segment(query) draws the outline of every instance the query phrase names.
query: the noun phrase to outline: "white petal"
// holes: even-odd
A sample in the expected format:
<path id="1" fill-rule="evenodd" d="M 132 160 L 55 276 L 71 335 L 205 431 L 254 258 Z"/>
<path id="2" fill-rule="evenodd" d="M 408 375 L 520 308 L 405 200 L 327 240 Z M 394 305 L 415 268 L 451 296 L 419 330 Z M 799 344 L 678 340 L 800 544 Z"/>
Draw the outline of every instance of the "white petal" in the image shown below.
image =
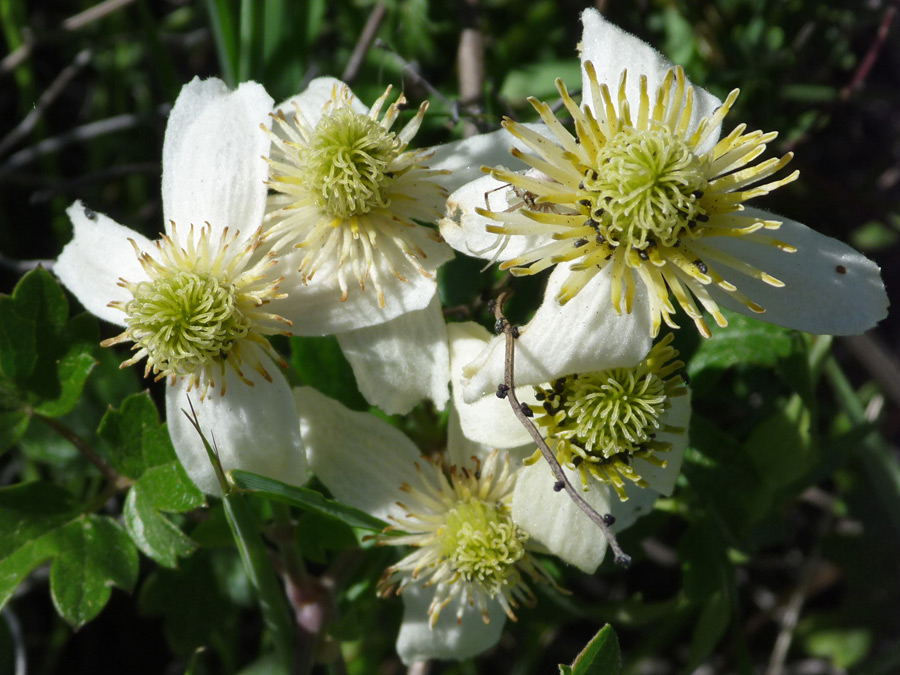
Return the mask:
<path id="1" fill-rule="evenodd" d="M 443 409 L 448 401 L 449 361 L 446 330 L 439 300 L 436 294 L 426 309 L 404 313 L 395 319 L 377 325 L 337 334 L 337 339 L 354 372 L 359 390 L 370 404 L 377 406 L 389 414 L 406 414 L 425 397 L 431 399 L 439 409 Z"/>
<path id="2" fill-rule="evenodd" d="M 374 288 L 368 283 L 363 291 L 352 273 L 348 273 L 349 294 L 346 301 L 340 302 L 341 292 L 337 280 L 336 263 L 323 265 L 308 284 L 303 284 L 297 271 L 302 255 L 301 251 L 293 251 L 279 259 L 276 273 L 285 277 L 278 289 L 287 294 L 286 298 L 270 303 L 271 311 L 293 321 L 292 333 L 296 335 L 313 336 L 333 334 L 376 325 L 389 321 L 407 312 L 423 309 L 429 305 L 437 290 L 435 279 L 416 272 L 402 281 L 385 268 L 384 260 L 376 256 L 386 305 L 380 308 Z M 429 239 L 423 247 L 428 257 L 423 263 L 426 268 L 434 270 L 453 256 L 452 250 L 444 244 Z"/>
<path id="3" fill-rule="evenodd" d="M 636 472 L 649 483 L 649 489 L 667 496 L 671 495 L 680 471 L 688 441 L 688 432 L 691 410 L 691 403 L 690 389 L 687 394 L 672 399 L 670 408 L 661 418 L 661 423 L 686 429 L 684 433 L 678 434 L 662 432 L 657 434 L 656 441 L 672 443 L 672 450 L 659 456 L 667 462 L 666 468 L 660 468 L 641 459 L 633 459 L 633 466 Z"/>
<path id="4" fill-rule="evenodd" d="M 756 314 L 729 298 L 727 293 L 712 288 L 713 297 L 725 307 L 767 322 L 815 334 L 849 335 L 863 333 L 886 316 L 889 303 L 878 266 L 846 244 L 818 232 L 798 222 L 756 209 L 746 209 L 745 214 L 769 220 L 783 220 L 783 225 L 771 235 L 796 247 L 796 253 L 786 253 L 773 247 L 742 241 L 738 238 L 711 238 L 708 245 L 727 252 L 774 276 L 786 285 L 780 289 L 729 271 L 721 265 L 716 268 L 751 299 L 765 308 L 766 313 Z"/>
<path id="5" fill-rule="evenodd" d="M 639 84 L 641 75 L 646 75 L 651 106 L 657 89 L 662 83 L 667 73 L 674 66 L 665 57 L 647 43 L 609 22 L 596 9 L 590 8 L 582 12 L 583 34 L 581 60 L 593 62 L 599 83 L 606 83 L 615 102 L 622 73 L 627 69 L 626 94 L 634 118 L 640 98 Z M 689 129 L 693 131 L 702 118 L 711 115 L 721 103 L 719 99 L 700 87 L 695 87 L 692 117 Z M 582 73 L 585 102 L 589 101 L 590 88 L 586 73 L 583 68 Z M 702 153 L 712 147 L 718 139 L 718 132 L 698 150 Z"/>
<path id="6" fill-rule="evenodd" d="M 533 540 L 563 560 L 590 574 L 594 572 L 604 558 L 608 542 L 601 531 L 564 491 L 556 492 L 553 488 L 556 481 L 547 462 L 542 460 L 521 470 L 514 489 L 512 515 L 515 522 L 529 533 Z M 601 515 L 609 513 L 611 501 L 616 500 L 606 486 L 595 480 L 590 480 L 588 491 L 581 491 L 581 495 Z M 566 470 L 566 475 L 573 486 L 580 490 L 581 480 L 578 472 Z"/>
<path id="7" fill-rule="evenodd" d="M 213 78 L 202 81 L 196 78 L 182 88 L 169 117 L 163 149 L 162 199 L 167 232 L 171 229 L 170 221 L 174 221 L 183 233 L 192 224 L 199 227 L 208 222 L 216 233 L 227 227 L 248 236 L 261 226 L 265 205 L 268 167 L 263 157 L 268 155 L 270 142 L 261 125 L 269 125 L 272 100 L 260 84 L 245 81 L 233 93 L 222 81 Z"/>
<path id="8" fill-rule="evenodd" d="M 342 81 L 332 77 L 320 77 L 312 80 L 304 91 L 290 98 L 278 105 L 276 109 L 282 110 L 289 119 L 295 112 L 295 103 L 299 108 L 307 123 L 314 127 L 320 119 L 324 108 L 332 99 L 332 95 L 336 88 L 338 92 L 346 85 Z M 361 114 L 367 114 L 370 109 L 354 96 L 350 102 L 351 110 Z"/>
<path id="9" fill-rule="evenodd" d="M 461 140 L 430 148 L 434 155 L 426 162 L 429 168 L 451 172 L 436 179 L 449 191 L 453 192 L 468 183 L 484 176 L 483 167 L 492 167 L 502 166 L 515 171 L 524 170 L 529 167 L 509 153 L 510 149 L 516 147 L 526 153 L 531 151 L 524 144 L 505 129 L 480 134 Z M 543 124 L 525 124 L 525 126 L 546 136 L 552 135 Z"/>
<path id="10" fill-rule="evenodd" d="M 496 644 L 501 636 L 506 616 L 500 604 L 492 601 L 488 605 L 489 623 L 485 624 L 477 608 L 466 605 L 459 624 L 457 620 L 457 603 L 452 603 L 442 611 L 433 629 L 429 628 L 428 608 L 434 592 L 414 584 L 405 588 L 401 596 L 404 603 L 404 613 L 397 641 L 397 652 L 404 664 L 408 666 L 416 662 L 431 659 L 465 659 L 478 655 Z"/>
<path id="11" fill-rule="evenodd" d="M 402 517 L 406 513 L 394 503 L 405 496 L 400 490 L 401 484 L 422 485 L 414 464 L 420 459 L 420 451 L 401 431 L 369 413 L 351 411 L 338 402 L 327 397 L 310 387 L 294 388 L 294 397 L 301 422 L 301 430 L 310 466 L 313 472 L 338 500 L 365 511 L 378 518 L 385 519 L 389 516 Z"/>
<path id="12" fill-rule="evenodd" d="M 476 213 L 475 208 L 489 209 L 499 212 L 509 209 L 507 197 L 511 190 L 510 185 L 488 176 L 483 176 L 457 189 L 447 200 L 445 217 L 439 223 L 441 234 L 450 246 L 466 255 L 503 262 L 551 242 L 550 235 L 512 235 L 503 248 L 505 235 L 491 233 L 486 230 L 487 225 L 499 225 L 498 221 L 487 218 Z"/>
<path id="13" fill-rule="evenodd" d="M 611 528 L 616 533 L 623 531 L 632 525 L 639 517 L 652 511 L 660 494 L 651 488 L 641 488 L 629 481 L 625 481 L 625 489 L 628 499 L 624 501 L 619 500 L 614 492 L 610 490 L 610 506 L 609 513 L 616 519 Z"/>
<path id="14" fill-rule="evenodd" d="M 256 384 L 251 387 L 240 381 L 229 368 L 227 375 L 227 390 L 224 396 L 211 389 L 202 403 L 196 392 L 187 392 L 183 380 L 166 388 L 166 412 L 169 431 L 177 454 L 189 476 L 200 489 L 207 494 L 220 495 L 221 491 L 213 469 L 199 435 L 182 412 L 189 409 L 188 394 L 206 439 L 216 447 L 224 470 L 239 469 L 256 473 L 291 484 L 300 485 L 307 481 L 307 461 L 300 435 L 299 420 L 287 380 L 273 367 L 269 367 L 274 381 L 268 382 L 250 368 L 244 374 Z"/>
<path id="15" fill-rule="evenodd" d="M 588 372 L 610 368 L 634 366 L 645 356 L 651 346 L 649 313 L 647 308 L 645 286 L 637 286 L 632 314 L 617 314 L 610 301 L 610 266 L 598 274 L 568 303 L 561 306 L 555 298 L 570 272 L 566 266 L 558 265 L 549 278 L 543 301 L 532 320 L 520 330 L 520 337 L 516 341 L 515 364 L 515 385 L 546 383 L 567 374 Z M 471 402 L 496 390 L 498 384 L 504 381 L 505 355 L 505 335 L 494 337 L 487 349 L 463 369 L 463 375 L 469 379 L 464 389 L 465 400 Z"/>
<path id="16" fill-rule="evenodd" d="M 107 305 L 113 301 L 127 301 L 131 299 L 131 293 L 117 284 L 120 278 L 136 283 L 148 279 L 129 240 L 133 239 L 141 250 L 151 250 L 152 243 L 142 235 L 117 223 L 106 216 L 87 209 L 79 200 L 66 209 L 74 228 L 73 239 L 65 246 L 52 270 L 88 311 L 100 318 L 120 326 L 125 326 L 125 312 Z"/>
<path id="17" fill-rule="evenodd" d="M 531 437 L 512 412 L 508 400 L 499 398 L 493 393 L 466 404 L 463 395 L 464 382 L 463 367 L 477 357 L 489 343 L 492 336 L 486 329 L 474 322 L 448 323 L 447 330 L 450 342 L 450 366 L 454 408 L 458 414 L 463 435 L 474 442 L 494 448 L 510 448 L 534 442 Z M 520 387 L 516 392 L 522 402 L 536 403 L 532 387 Z"/>

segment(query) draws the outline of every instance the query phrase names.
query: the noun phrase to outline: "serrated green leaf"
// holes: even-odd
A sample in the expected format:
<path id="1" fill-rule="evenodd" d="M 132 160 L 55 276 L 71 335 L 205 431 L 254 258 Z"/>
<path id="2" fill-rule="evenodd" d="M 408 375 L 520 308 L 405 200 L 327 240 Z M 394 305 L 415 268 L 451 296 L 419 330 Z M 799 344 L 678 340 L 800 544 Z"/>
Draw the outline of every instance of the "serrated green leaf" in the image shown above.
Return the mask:
<path id="1" fill-rule="evenodd" d="M 59 487 L 43 483 L 28 483 L 0 490 L 0 530 L 8 534 L 0 540 L 0 606 L 4 605 L 21 581 L 38 566 L 52 560 L 50 576 L 51 592 L 57 612 L 74 627 L 79 627 L 94 618 L 107 603 L 113 585 L 130 591 L 137 579 L 137 550 L 119 524 L 107 517 L 79 514 L 70 495 Z"/>
<path id="2" fill-rule="evenodd" d="M 572 664 L 571 675 L 617 675 L 621 668 L 621 656 L 617 637 L 611 625 L 607 624 L 595 634 L 576 658 Z"/>
<path id="3" fill-rule="evenodd" d="M 233 470 L 227 473 L 236 487 L 242 490 L 251 491 L 262 496 L 306 510 L 311 510 L 338 519 L 353 527 L 369 530 L 380 531 L 387 527 L 386 523 L 364 512 L 334 500 L 326 498 L 316 491 L 283 483 L 274 479 L 239 470 Z"/>
<path id="4" fill-rule="evenodd" d="M 101 420 L 98 430 L 98 436 L 109 444 L 106 450 L 107 458 L 118 471 L 131 478 L 138 479 L 146 468 L 144 448 L 145 431 L 156 429 L 160 424 L 157 410 L 147 391 L 127 397 L 119 409 L 110 408 Z"/>
<path id="5" fill-rule="evenodd" d="M 97 363 L 91 352 L 90 348 L 85 345 L 78 345 L 58 362 L 58 377 L 61 387 L 60 395 L 54 400 L 46 401 L 36 408 L 37 412 L 50 417 L 59 417 L 68 413 L 74 408 L 83 390 L 85 382 Z"/>
<path id="6" fill-rule="evenodd" d="M 155 508 L 162 511 L 173 513 L 182 513 L 202 506 L 205 502 L 204 495 L 194 484 L 187 475 L 179 461 L 172 461 L 167 463 L 148 467 L 137 481 L 137 485 L 141 486 L 142 492 L 148 497 Z"/>
<path id="7" fill-rule="evenodd" d="M 172 568 L 176 566 L 179 558 L 189 555 L 195 548 L 195 544 L 176 526 L 159 513 L 140 482 L 130 490 L 125 502 L 123 513 L 125 526 L 132 539 L 141 551 L 163 566 Z"/>
<path id="8" fill-rule="evenodd" d="M 134 544 L 119 524 L 111 518 L 95 515 L 83 516 L 57 531 L 54 544 L 58 549 L 50 572 L 51 594 L 57 611 L 73 627 L 78 628 L 94 618 L 103 608 L 110 597 L 112 585 L 131 592 L 137 579 L 138 567 L 138 554 Z"/>
<path id="9" fill-rule="evenodd" d="M 24 411 L 10 411 L 8 412 L 0 412 L 0 454 L 14 445 L 21 439 L 27 429 L 31 418 Z"/>
<path id="10" fill-rule="evenodd" d="M 295 337 L 290 339 L 291 351 L 291 365 L 303 384 L 315 387 L 324 394 L 339 401 L 353 410 L 368 410 L 369 406 L 358 390 L 352 368 L 345 358 L 335 337 Z"/>
<path id="11" fill-rule="evenodd" d="M 769 324 L 732 312 L 724 312 L 728 321 L 728 326 L 724 328 L 713 327 L 711 337 L 703 341 L 688 363 L 687 368 L 689 375 L 693 377 L 708 369 L 725 369 L 738 364 L 764 366 L 772 366 L 781 358 L 787 356 L 792 350 L 791 330 Z"/>

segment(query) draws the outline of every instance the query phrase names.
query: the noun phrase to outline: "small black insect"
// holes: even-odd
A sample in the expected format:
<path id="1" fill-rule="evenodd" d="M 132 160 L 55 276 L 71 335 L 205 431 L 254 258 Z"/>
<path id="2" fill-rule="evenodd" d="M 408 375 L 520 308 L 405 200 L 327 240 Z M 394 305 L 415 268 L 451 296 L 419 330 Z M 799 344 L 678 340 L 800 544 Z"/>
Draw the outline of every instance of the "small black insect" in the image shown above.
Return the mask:
<path id="1" fill-rule="evenodd" d="M 584 238 L 580 238 L 575 241 L 574 244 L 575 247 L 578 248 L 582 247 L 588 244 L 588 240 Z"/>
<path id="2" fill-rule="evenodd" d="M 555 492 L 559 492 L 563 490 L 565 486 L 565 485 L 562 481 L 558 481 L 554 484 L 553 489 Z"/>
<path id="3" fill-rule="evenodd" d="M 521 403 L 520 408 L 522 412 L 525 417 L 533 417 L 534 414 L 530 407 L 525 403 Z"/>
<path id="4" fill-rule="evenodd" d="M 708 266 L 699 258 L 692 262 L 700 273 L 705 275 L 708 271 Z"/>
<path id="5" fill-rule="evenodd" d="M 94 222 L 97 218 L 97 213 L 90 209 L 91 208 L 84 207 L 84 214 L 86 218 Z"/>
<path id="6" fill-rule="evenodd" d="M 509 386 L 503 383 L 499 384 L 496 392 L 496 396 L 501 399 L 506 398 L 509 391 Z"/>

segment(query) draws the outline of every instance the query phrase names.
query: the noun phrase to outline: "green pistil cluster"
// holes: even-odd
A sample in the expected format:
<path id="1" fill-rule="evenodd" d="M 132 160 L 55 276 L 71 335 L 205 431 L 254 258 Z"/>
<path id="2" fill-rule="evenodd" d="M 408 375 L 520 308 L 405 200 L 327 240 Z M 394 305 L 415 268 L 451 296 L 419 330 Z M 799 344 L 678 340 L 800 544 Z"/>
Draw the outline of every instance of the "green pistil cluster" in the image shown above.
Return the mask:
<path id="1" fill-rule="evenodd" d="M 501 592 L 505 587 L 517 585 L 519 575 L 516 565 L 526 554 L 524 545 L 527 535 L 513 521 L 507 509 L 494 506 L 473 497 L 461 502 L 447 514 L 444 525 L 437 538 L 442 556 L 448 559 L 456 572 L 467 582 L 476 581 L 491 595 Z"/>
<path id="2" fill-rule="evenodd" d="M 125 307 L 129 338 L 148 352 L 148 365 L 156 372 L 181 376 L 189 375 L 217 360 L 221 360 L 237 341 L 247 336 L 253 322 L 244 316 L 237 305 L 235 288 L 232 284 L 222 283 L 211 275 L 188 272 L 177 273 L 137 284 L 133 291 L 133 298 Z"/>
<path id="3" fill-rule="evenodd" d="M 314 131 L 304 158 L 304 180 L 320 208 L 333 217 L 344 218 L 365 214 L 375 208 L 389 206 L 390 202 L 382 193 L 393 178 L 387 168 L 398 155 L 399 141 L 396 134 L 385 129 L 377 122 L 369 117 L 355 112 L 349 107 L 340 107 L 321 119 Z"/>
<path id="4" fill-rule="evenodd" d="M 679 353 L 670 346 L 673 337 L 670 333 L 652 349 L 644 361 L 633 368 L 618 368 L 563 377 L 544 387 L 535 387 L 535 395 L 540 404 L 532 407 L 537 424 L 544 428 L 550 447 L 554 448 L 560 463 L 580 471 L 585 487 L 590 474 L 600 481 L 612 485 L 622 500 L 627 499 L 622 478 L 626 478 L 643 487 L 647 484 L 631 465 L 636 457 L 659 467 L 665 466 L 665 460 L 658 456 L 672 450 L 672 443 L 656 440 L 659 432 L 680 432 L 684 430 L 666 425 L 663 417 L 670 406 L 672 398 L 686 393 L 681 373 L 685 364 L 674 360 Z"/>
<path id="5" fill-rule="evenodd" d="M 596 228 L 613 247 L 623 244 L 644 251 L 649 245 L 676 246 L 680 239 L 690 235 L 693 227 L 709 218 L 700 201 L 707 186 L 707 168 L 682 139 L 664 130 L 645 130 L 623 129 L 608 140 L 598 153 L 596 167 L 587 170 L 579 204 L 596 224 Z"/>

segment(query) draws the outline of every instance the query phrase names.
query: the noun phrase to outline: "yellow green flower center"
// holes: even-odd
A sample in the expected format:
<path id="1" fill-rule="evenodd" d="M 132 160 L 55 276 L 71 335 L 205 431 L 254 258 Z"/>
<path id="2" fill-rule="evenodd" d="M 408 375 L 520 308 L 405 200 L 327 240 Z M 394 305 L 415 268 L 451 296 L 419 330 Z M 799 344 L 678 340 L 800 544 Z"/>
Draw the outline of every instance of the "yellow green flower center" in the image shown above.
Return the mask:
<path id="1" fill-rule="evenodd" d="M 670 346 L 674 336 L 669 334 L 655 345 L 644 360 L 633 368 L 617 368 L 563 377 L 548 385 L 535 387 L 535 394 L 539 404 L 531 406 L 537 424 L 544 429 L 550 447 L 555 450 L 559 463 L 580 471 L 583 485 L 587 486 L 589 475 L 613 487 L 621 499 L 626 499 L 623 477 L 642 487 L 648 485 L 631 464 L 636 457 L 663 468 L 667 463 L 659 456 L 672 450 L 672 443 L 656 439 L 659 432 L 682 433 L 684 429 L 667 424 L 663 417 L 671 406 L 671 398 L 686 394 L 682 376 L 683 362 L 675 360 L 679 352 Z M 539 450 L 529 462 L 540 459 Z"/>
<path id="2" fill-rule="evenodd" d="M 130 334 L 135 343 L 146 350 L 150 360 L 158 370 L 182 376 L 192 373 L 226 354 L 238 340 L 245 339 L 253 323 L 237 308 L 235 286 L 220 281 L 211 275 L 180 271 L 174 274 L 139 283 L 134 287 L 133 298 L 125 306 Z"/>
<path id="3" fill-rule="evenodd" d="M 707 218 L 699 201 L 707 184 L 707 167 L 681 138 L 660 130 L 629 130 L 613 135 L 597 154 L 596 169 L 589 169 L 583 182 L 584 190 L 581 196 L 590 201 L 589 215 L 612 246 L 623 244 L 642 250 L 651 245 L 673 246 L 683 237 L 688 235 L 699 219 Z"/>
<path id="4" fill-rule="evenodd" d="M 398 154 L 398 140 L 396 134 L 387 130 L 373 118 L 354 112 L 350 107 L 340 107 L 320 119 L 306 150 L 304 179 L 320 207 L 331 216 L 343 218 L 364 214 L 377 207 L 387 207 L 390 201 L 382 194 L 392 178 L 388 168 Z"/>
<path id="5" fill-rule="evenodd" d="M 509 577 L 517 574 L 515 564 L 525 556 L 524 541 L 528 536 L 516 526 L 507 510 L 499 509 L 476 498 L 470 498 L 461 502 L 447 514 L 444 526 L 439 535 L 440 552 L 450 561 L 454 569 L 466 582 L 477 581 L 490 593 L 495 593 L 506 585 Z"/>

